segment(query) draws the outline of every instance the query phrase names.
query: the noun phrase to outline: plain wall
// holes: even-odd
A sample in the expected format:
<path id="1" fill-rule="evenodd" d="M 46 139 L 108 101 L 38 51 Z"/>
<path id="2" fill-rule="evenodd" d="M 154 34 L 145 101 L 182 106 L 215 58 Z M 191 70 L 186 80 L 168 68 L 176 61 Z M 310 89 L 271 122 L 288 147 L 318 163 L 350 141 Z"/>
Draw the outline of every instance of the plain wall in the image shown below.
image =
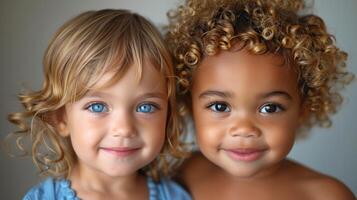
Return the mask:
<path id="1" fill-rule="evenodd" d="M 29 1 L 11 0 L 1 0 L 0 5 L 0 87 L 1 94 L 0 115 L 0 136 L 3 140 L 6 134 L 16 129 L 6 119 L 9 112 L 17 111 L 21 109 L 16 97 L 19 91 L 24 88 L 36 90 L 40 88 L 42 80 L 42 56 L 52 35 L 61 24 L 83 11 L 96 9 L 111 8 L 124 8 L 133 10 L 152 20 L 158 26 L 167 23 L 166 12 L 182 1 L 178 0 L 155 0 L 145 1 L 103 0 L 99 1 L 93 0 L 33 0 Z M 357 101 L 357 90 L 356 81 L 343 92 L 346 100 L 340 111 L 333 117 L 333 126 L 329 129 L 313 129 L 310 137 L 305 140 L 298 141 L 290 155 L 294 159 L 317 170 L 335 177 L 344 183 L 357 195 L 357 177 L 356 173 L 357 165 L 357 122 L 356 118 L 357 106 L 353 103 Z M 323 17 L 330 32 L 336 36 L 338 46 L 349 53 L 348 68 L 357 75 L 357 40 L 354 36 L 357 32 L 357 0 L 315 0 L 314 13 Z M 0 156 L 0 199 L 20 199 L 29 188 L 40 180 L 30 158 L 9 158 L 1 151 Z"/>

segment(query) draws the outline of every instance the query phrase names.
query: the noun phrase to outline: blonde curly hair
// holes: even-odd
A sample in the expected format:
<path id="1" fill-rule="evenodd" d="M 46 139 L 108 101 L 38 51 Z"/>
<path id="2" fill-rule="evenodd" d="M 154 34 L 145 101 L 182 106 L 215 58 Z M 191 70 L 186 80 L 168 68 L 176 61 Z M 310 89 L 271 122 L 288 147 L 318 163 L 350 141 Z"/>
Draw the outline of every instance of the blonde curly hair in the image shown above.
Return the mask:
<path id="1" fill-rule="evenodd" d="M 345 69 L 345 62 L 348 54 L 335 46 L 335 37 L 328 33 L 324 21 L 318 16 L 311 14 L 299 14 L 305 7 L 304 0 L 187 0 L 185 5 L 181 5 L 175 10 L 168 12 L 169 20 L 168 32 L 166 36 L 166 41 L 175 58 L 176 72 L 180 97 L 184 103 L 180 110 L 190 110 L 190 89 L 192 82 L 192 74 L 206 56 L 212 56 L 223 50 L 230 50 L 233 45 L 239 43 L 252 53 L 257 55 L 270 53 L 280 55 L 289 66 L 293 66 L 298 75 L 298 81 L 302 97 L 309 111 L 309 115 L 304 127 L 309 128 L 316 124 L 323 127 L 331 126 L 330 114 L 335 113 L 343 98 L 338 91 L 350 82 L 355 76 Z"/>
<path id="2" fill-rule="evenodd" d="M 69 137 L 61 137 L 56 127 L 56 116 L 64 107 L 68 103 L 75 102 L 85 95 L 106 72 L 114 70 L 115 74 L 109 84 L 119 80 L 133 63 L 138 63 L 137 73 L 142 76 L 143 62 L 149 60 L 165 78 L 167 87 L 169 105 L 166 129 L 166 140 L 159 156 L 147 167 L 140 170 L 158 180 L 161 173 L 168 174 L 180 163 L 185 154 L 180 138 L 181 134 L 181 120 L 177 113 L 176 104 L 174 71 L 171 57 L 160 34 L 150 22 L 141 16 L 126 10 L 108 10 L 91 11 L 85 12 L 77 16 L 66 23 L 57 31 L 47 49 L 43 61 L 45 78 L 41 90 L 19 94 L 19 99 L 26 111 L 10 113 L 8 120 L 18 126 L 19 130 L 9 136 L 15 136 L 17 147 L 27 155 L 31 153 L 22 141 L 26 138 L 30 138 L 32 159 L 42 174 L 57 177 L 68 177 L 77 158 L 72 147 Z"/>

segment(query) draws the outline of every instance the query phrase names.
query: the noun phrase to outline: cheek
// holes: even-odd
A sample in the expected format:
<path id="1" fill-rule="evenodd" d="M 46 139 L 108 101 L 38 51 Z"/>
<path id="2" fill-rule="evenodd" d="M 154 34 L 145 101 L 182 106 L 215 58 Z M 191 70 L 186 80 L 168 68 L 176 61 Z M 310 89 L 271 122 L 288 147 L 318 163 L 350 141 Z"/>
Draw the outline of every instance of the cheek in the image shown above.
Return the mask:
<path id="1" fill-rule="evenodd" d="M 87 146 L 94 145 L 100 141 L 100 137 L 104 134 L 100 134 L 100 131 L 92 126 L 76 126 L 78 127 L 74 127 L 71 131 L 70 136 L 73 147 L 76 148 L 76 146 L 84 147 Z"/>
<path id="2" fill-rule="evenodd" d="M 199 113 L 201 114 L 195 114 L 194 117 L 195 130 L 196 134 L 197 142 L 199 146 L 201 149 L 205 149 L 207 147 L 214 147 L 218 146 L 221 142 L 221 141 L 224 136 L 224 126 L 220 125 L 217 121 L 213 121 L 209 119 L 205 113 L 201 112 Z"/>
<path id="3" fill-rule="evenodd" d="M 164 142 L 166 133 L 166 123 L 167 119 L 166 118 L 166 114 L 163 112 L 155 116 L 139 119 L 137 122 L 137 128 L 144 140 L 159 147 L 161 147 Z"/>
<path id="4" fill-rule="evenodd" d="M 73 142 L 79 143 L 83 143 L 84 145 L 89 144 L 95 144 L 99 142 L 103 136 L 107 133 L 107 129 L 105 127 L 104 123 L 98 123 L 98 121 L 95 123 L 89 123 L 91 122 L 85 123 L 81 123 L 81 125 L 74 128 L 72 133 L 71 134 L 71 138 Z"/>
<path id="5" fill-rule="evenodd" d="M 271 148 L 282 149 L 290 149 L 294 142 L 295 138 L 295 134 L 291 133 L 292 132 L 287 132 L 279 130 L 276 130 L 274 134 L 273 132 L 270 137 L 266 138 L 267 143 L 268 143 Z"/>
<path id="6" fill-rule="evenodd" d="M 270 127 L 269 131 L 265 133 L 265 139 L 267 143 L 272 149 L 285 155 L 286 154 L 290 151 L 294 143 L 296 132 L 295 134 L 296 127 L 295 123 L 289 123 L 284 122 L 274 125 L 270 125 Z"/>
<path id="7" fill-rule="evenodd" d="M 101 118 L 85 115 L 75 114 L 77 115 L 73 115 L 69 116 L 68 121 L 69 132 L 72 144 L 75 150 L 78 146 L 82 147 L 89 146 L 94 146 L 100 141 L 102 136 L 106 133 L 106 123 L 105 118 Z"/>

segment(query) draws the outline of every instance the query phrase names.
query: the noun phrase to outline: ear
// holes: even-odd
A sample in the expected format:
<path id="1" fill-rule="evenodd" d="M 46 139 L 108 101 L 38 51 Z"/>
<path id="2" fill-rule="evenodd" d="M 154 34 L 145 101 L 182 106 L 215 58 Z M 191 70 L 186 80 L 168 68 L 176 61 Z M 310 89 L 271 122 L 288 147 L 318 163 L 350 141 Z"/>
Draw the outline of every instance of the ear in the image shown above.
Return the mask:
<path id="1" fill-rule="evenodd" d="M 54 112 L 52 117 L 53 121 L 53 125 L 56 129 L 60 135 L 60 136 L 65 137 L 69 136 L 69 131 L 68 127 L 67 122 L 66 110 L 65 107 L 63 107 Z"/>

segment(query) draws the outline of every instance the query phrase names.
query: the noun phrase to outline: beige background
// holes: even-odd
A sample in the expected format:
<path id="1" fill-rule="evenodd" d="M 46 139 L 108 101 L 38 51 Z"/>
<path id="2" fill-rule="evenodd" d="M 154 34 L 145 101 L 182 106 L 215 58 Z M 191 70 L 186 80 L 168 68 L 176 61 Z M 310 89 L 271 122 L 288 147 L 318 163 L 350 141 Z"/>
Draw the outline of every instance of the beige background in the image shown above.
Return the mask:
<path id="1" fill-rule="evenodd" d="M 7 122 L 6 117 L 8 112 L 20 110 L 20 106 L 15 95 L 23 88 L 39 89 L 42 81 L 42 57 L 50 37 L 62 23 L 81 12 L 91 9 L 114 8 L 125 8 L 133 10 L 149 18 L 158 26 L 166 23 L 166 11 L 178 4 L 181 0 L 153 0 L 147 1 L 141 0 L 100 0 L 63 0 L 59 1 L 51 0 L 33 0 L 29 1 L 13 0 L 0 0 L 0 91 L 2 96 L 0 106 L 0 138 L 16 128 Z M 309 139 L 297 143 L 289 156 L 315 169 L 333 176 L 343 181 L 357 195 L 357 115 L 357 86 L 355 81 L 344 93 L 347 99 L 339 113 L 335 115 L 333 127 L 327 130 L 314 128 L 313 133 Z M 315 0 L 314 12 L 324 18 L 331 33 L 336 35 L 338 45 L 349 53 L 350 57 L 348 64 L 352 71 L 357 75 L 357 22 L 357 0 Z M 30 159 L 10 159 L 1 152 L 0 157 L 0 199 L 20 199 L 28 189 L 36 183 L 39 179 Z"/>

